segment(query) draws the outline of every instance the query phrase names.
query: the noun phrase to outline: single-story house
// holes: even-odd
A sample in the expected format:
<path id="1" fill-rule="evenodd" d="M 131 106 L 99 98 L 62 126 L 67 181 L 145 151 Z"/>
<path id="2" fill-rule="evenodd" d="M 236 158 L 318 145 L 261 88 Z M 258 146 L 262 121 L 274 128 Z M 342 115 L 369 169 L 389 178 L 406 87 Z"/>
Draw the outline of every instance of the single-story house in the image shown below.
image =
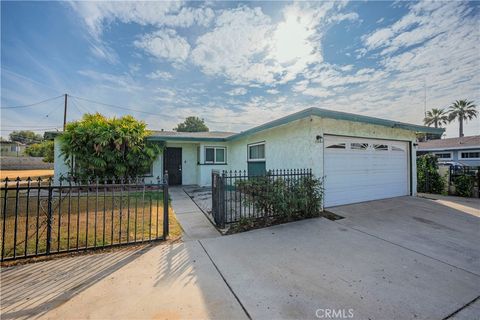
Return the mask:
<path id="1" fill-rule="evenodd" d="M 0 155 L 3 156 L 13 156 L 17 157 L 19 156 L 23 156 L 26 148 L 26 145 L 22 143 L 15 141 L 0 141 Z"/>
<path id="2" fill-rule="evenodd" d="M 420 142 L 418 146 L 418 153 L 419 155 L 428 153 L 433 154 L 438 158 L 439 163 L 458 163 L 464 166 L 480 166 L 480 135 L 472 136 L 454 138 L 432 140 L 424 142 Z"/>
<path id="3" fill-rule="evenodd" d="M 309 108 L 239 133 L 223 132 L 202 132 L 196 133 L 156 131 L 148 139 L 154 141 L 163 141 L 166 147 L 163 153 L 153 164 L 150 176 L 152 180 L 168 171 L 169 185 L 192 185 L 207 186 L 211 184 L 211 170 L 247 170 L 249 174 L 264 172 L 270 169 L 284 169 L 311 168 L 315 176 L 324 178 L 325 198 L 325 207 L 398 196 L 416 195 L 416 132 L 442 134 L 444 130 L 429 127 L 317 108 Z M 69 172 L 60 154 L 60 148 L 56 137 L 55 150 L 55 179 Z"/>

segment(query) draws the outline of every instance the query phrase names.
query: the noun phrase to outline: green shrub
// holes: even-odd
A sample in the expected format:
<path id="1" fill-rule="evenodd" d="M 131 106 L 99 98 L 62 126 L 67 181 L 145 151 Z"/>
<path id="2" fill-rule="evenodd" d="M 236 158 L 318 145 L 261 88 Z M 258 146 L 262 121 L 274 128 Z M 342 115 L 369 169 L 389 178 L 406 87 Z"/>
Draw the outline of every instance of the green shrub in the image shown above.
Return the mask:
<path id="1" fill-rule="evenodd" d="M 473 196 L 474 184 L 474 177 L 473 177 L 469 175 L 463 174 L 455 178 L 454 182 L 456 195 L 464 197 L 471 197 Z"/>
<path id="2" fill-rule="evenodd" d="M 238 181 L 236 185 L 237 190 L 245 194 L 244 205 L 253 205 L 257 211 L 262 212 L 265 218 L 273 215 L 281 217 L 288 221 L 311 217 L 318 216 L 321 210 L 323 197 L 323 181 L 312 176 L 307 176 L 289 180 L 282 178 L 268 175 L 261 177 L 253 177 L 247 180 Z"/>
<path id="3" fill-rule="evenodd" d="M 446 184 L 445 179 L 439 174 L 438 170 L 438 166 L 437 159 L 434 155 L 427 154 L 417 157 L 417 191 L 420 192 L 440 194 L 445 190 Z"/>
<path id="4" fill-rule="evenodd" d="M 82 179 L 95 176 L 106 177 L 132 177 L 139 176 L 147 172 L 163 148 L 163 144 L 145 141 L 149 134 L 145 123 L 137 120 L 131 116 L 124 116 L 120 118 L 107 118 L 100 114 L 85 114 L 81 120 L 67 124 L 66 130 L 61 137 L 61 150 L 66 162 L 74 172 L 74 175 Z"/>
<path id="5" fill-rule="evenodd" d="M 52 141 L 42 141 L 42 142 L 29 145 L 25 150 L 25 152 L 28 156 L 35 157 L 43 157 L 43 161 L 46 162 L 53 163 L 54 161 L 54 142 Z"/>

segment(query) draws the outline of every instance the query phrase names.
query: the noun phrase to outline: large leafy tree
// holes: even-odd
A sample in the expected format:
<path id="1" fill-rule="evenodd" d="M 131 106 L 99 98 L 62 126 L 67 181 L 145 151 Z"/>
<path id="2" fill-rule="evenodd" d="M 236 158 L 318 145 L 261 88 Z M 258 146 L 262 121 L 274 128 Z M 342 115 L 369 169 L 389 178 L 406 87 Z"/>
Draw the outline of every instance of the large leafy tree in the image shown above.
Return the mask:
<path id="1" fill-rule="evenodd" d="M 182 132 L 208 132 L 209 130 L 204 121 L 204 120 L 194 116 L 191 116 L 186 118 L 184 122 L 178 124 L 176 128 L 174 128 L 175 131 Z"/>
<path id="2" fill-rule="evenodd" d="M 449 117 L 445 110 L 436 108 L 431 109 L 433 110 L 427 111 L 426 116 L 424 119 L 424 124 L 428 126 L 434 125 L 435 129 L 440 127 L 444 124 L 448 123 L 449 119 Z"/>
<path id="3" fill-rule="evenodd" d="M 69 123 L 61 137 L 61 151 L 67 163 L 72 167 L 74 175 L 81 178 L 102 177 L 135 177 L 146 173 L 163 148 L 159 143 L 149 143 L 145 139 L 149 133 L 146 129 L 146 124 L 130 116 L 126 116 L 119 118 L 107 118 L 97 112 L 96 114 L 85 114 L 81 120 Z"/>
<path id="4" fill-rule="evenodd" d="M 463 125 L 464 121 L 472 120 L 478 116 L 478 111 L 476 110 L 476 106 L 473 101 L 463 100 L 457 100 L 448 108 L 449 114 L 449 120 L 450 122 L 458 120 L 459 124 L 459 137 L 464 137 L 463 129 Z"/>
<path id="5" fill-rule="evenodd" d="M 42 135 L 41 135 L 29 130 L 22 130 L 18 131 L 14 131 L 9 134 L 9 137 L 11 141 L 19 142 L 24 144 L 28 144 L 28 145 L 41 142 L 43 139 Z"/>

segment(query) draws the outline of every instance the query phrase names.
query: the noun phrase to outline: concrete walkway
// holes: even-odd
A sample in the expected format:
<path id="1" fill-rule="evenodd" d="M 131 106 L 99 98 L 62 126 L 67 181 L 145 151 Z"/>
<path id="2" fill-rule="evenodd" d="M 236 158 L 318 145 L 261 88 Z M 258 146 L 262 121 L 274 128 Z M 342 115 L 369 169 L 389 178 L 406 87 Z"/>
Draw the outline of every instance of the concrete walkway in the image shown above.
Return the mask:
<path id="1" fill-rule="evenodd" d="M 172 202 L 171 205 L 175 213 L 176 217 L 184 232 L 183 239 L 186 240 L 197 240 L 217 237 L 222 236 L 215 227 L 211 223 L 201 210 L 184 191 L 182 187 L 171 187 L 169 191 Z"/>
<path id="2" fill-rule="evenodd" d="M 468 198 L 453 196 L 447 196 L 435 194 L 419 193 L 418 196 L 425 199 L 429 199 L 435 201 L 440 204 L 449 207 L 475 216 L 480 217 L 480 198 Z"/>

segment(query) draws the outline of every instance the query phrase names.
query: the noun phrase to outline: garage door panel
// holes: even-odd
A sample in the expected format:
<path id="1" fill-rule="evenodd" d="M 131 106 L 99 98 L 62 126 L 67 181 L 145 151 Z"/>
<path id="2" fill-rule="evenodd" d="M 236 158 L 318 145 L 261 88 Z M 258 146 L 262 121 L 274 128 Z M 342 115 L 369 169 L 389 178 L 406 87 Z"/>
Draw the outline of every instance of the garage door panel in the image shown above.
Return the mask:
<path id="1" fill-rule="evenodd" d="M 324 145 L 325 207 L 331 206 L 380 199 L 408 194 L 408 144 L 404 142 L 374 139 L 330 136 L 326 135 Z M 338 149 L 339 144 L 346 147 L 343 149 Z M 338 148 L 327 148 L 332 145 Z M 353 149 L 356 147 L 364 149 Z"/>

